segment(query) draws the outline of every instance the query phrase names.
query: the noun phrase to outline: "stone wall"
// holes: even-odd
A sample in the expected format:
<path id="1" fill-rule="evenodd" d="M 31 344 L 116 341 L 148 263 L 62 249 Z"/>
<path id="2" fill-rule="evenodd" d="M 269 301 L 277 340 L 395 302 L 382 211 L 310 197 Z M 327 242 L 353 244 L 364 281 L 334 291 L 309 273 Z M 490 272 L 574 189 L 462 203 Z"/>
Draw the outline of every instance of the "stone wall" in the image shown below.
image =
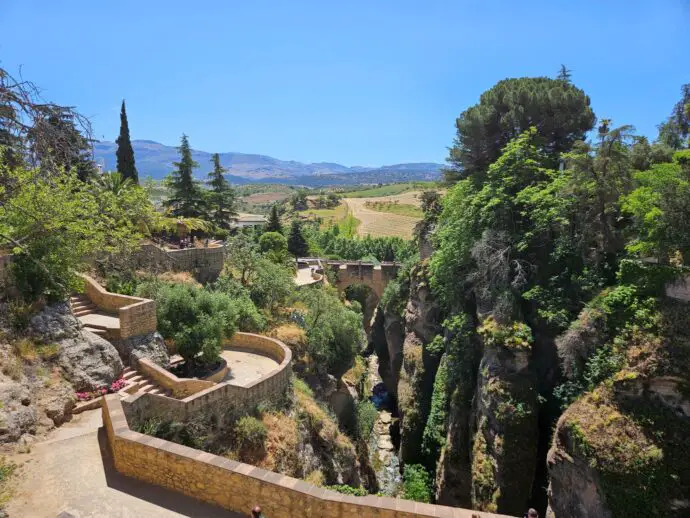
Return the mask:
<path id="1" fill-rule="evenodd" d="M 127 415 L 139 422 L 153 416 L 161 416 L 182 421 L 188 420 L 201 413 L 213 413 L 220 417 L 228 411 L 240 412 L 253 408 L 262 401 L 275 401 L 285 396 L 290 381 L 292 352 L 282 342 L 268 337 L 247 333 L 235 333 L 227 346 L 246 350 L 269 356 L 280 364 L 263 377 L 243 385 L 230 381 L 214 384 L 209 381 L 179 378 L 146 360 L 140 361 L 143 371 L 158 383 L 185 399 L 178 399 L 158 394 L 140 393 L 127 397 L 123 402 Z"/>
<path id="2" fill-rule="evenodd" d="M 97 282 L 89 276 L 83 275 L 85 286 L 85 293 L 93 303 L 100 309 L 107 312 L 117 313 L 120 321 L 120 329 L 118 339 L 124 339 L 154 332 L 157 328 L 156 303 L 152 300 L 112 293 L 107 291 Z"/>
<path id="3" fill-rule="evenodd" d="M 494 514 L 373 496 L 357 497 L 342 494 L 311 485 L 303 481 L 170 442 L 131 431 L 119 395 L 113 394 L 102 398 L 103 421 L 116 470 L 125 475 L 172 490 L 244 515 L 255 505 L 260 505 L 266 516 L 284 517 L 323 518 L 368 517 L 389 518 L 420 518 L 435 517 L 458 518 L 498 518 Z"/>
<path id="4" fill-rule="evenodd" d="M 396 278 L 400 264 L 391 262 L 383 262 L 379 265 L 366 262 L 356 262 L 326 261 L 326 267 L 331 269 L 336 273 L 338 289 L 343 290 L 348 286 L 354 284 L 365 284 L 371 287 L 378 297 L 381 297 L 386 286 L 390 281 Z"/>
<path id="5" fill-rule="evenodd" d="M 140 266 L 151 269 L 165 271 L 185 271 L 193 273 L 198 281 L 203 283 L 215 281 L 223 270 L 224 262 L 225 246 L 217 246 L 206 248 L 164 249 L 152 243 L 143 244 L 138 259 Z"/>

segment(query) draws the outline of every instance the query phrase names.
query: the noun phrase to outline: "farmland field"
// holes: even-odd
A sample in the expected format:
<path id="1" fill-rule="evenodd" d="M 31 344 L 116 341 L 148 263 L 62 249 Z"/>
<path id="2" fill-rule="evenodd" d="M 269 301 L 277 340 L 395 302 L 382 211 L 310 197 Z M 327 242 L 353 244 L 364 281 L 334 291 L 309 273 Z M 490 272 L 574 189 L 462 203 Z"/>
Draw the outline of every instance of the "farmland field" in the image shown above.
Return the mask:
<path id="1" fill-rule="evenodd" d="M 414 209 L 419 210 L 419 201 L 417 197 L 418 192 L 411 191 L 395 196 L 360 198 L 345 198 L 344 201 L 354 217 L 361 221 L 356 232 L 361 236 L 371 235 L 372 237 L 395 236 L 410 239 L 413 234 L 414 227 L 421 219 L 421 213 L 415 216 L 397 214 L 388 211 L 384 212 L 371 208 L 371 204 L 378 204 L 378 208 L 390 207 L 395 205 L 408 207 L 401 209 L 410 214 Z"/>
<path id="2" fill-rule="evenodd" d="M 392 196 L 411 191 L 419 191 L 427 189 L 433 189 L 438 187 L 437 182 L 405 182 L 403 183 L 391 184 L 359 190 L 348 191 L 341 193 L 344 198 L 358 198 L 381 197 Z"/>

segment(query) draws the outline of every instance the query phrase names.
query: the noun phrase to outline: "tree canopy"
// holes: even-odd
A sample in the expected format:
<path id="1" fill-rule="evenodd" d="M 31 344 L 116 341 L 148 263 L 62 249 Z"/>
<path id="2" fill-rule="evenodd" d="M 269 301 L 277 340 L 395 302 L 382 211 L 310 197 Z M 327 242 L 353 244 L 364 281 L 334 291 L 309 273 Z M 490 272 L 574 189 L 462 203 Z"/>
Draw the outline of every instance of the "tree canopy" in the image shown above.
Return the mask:
<path id="1" fill-rule="evenodd" d="M 559 154 L 570 149 L 575 141 L 584 139 L 585 134 L 594 126 L 595 118 L 588 96 L 568 80 L 537 77 L 530 78 L 504 79 L 481 95 L 480 102 L 464 111 L 456 120 L 457 133 L 448 158 L 451 168 L 445 172 L 446 181 L 453 182 L 470 176 L 482 181 L 486 168 L 497 159 L 508 142 L 530 128 L 535 127 L 540 138 L 539 147 L 555 160 Z"/>

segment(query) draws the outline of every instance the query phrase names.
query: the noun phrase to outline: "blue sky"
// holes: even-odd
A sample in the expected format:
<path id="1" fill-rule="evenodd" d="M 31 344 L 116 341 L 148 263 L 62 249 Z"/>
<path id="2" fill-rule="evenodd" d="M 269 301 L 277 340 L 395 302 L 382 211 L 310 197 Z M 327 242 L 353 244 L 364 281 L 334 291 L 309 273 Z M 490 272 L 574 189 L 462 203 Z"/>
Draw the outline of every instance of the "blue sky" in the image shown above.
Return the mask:
<path id="1" fill-rule="evenodd" d="M 0 65 L 16 74 L 21 64 L 24 77 L 42 86 L 46 99 L 75 106 L 92 120 L 97 139 L 114 140 L 119 128 L 119 102 L 126 97 L 132 137 L 176 145 L 184 131 L 194 148 L 212 152 L 240 151 L 308 162 L 331 161 L 351 165 L 377 165 L 418 161 L 443 161 L 454 136 L 454 118 L 465 108 L 477 102 L 480 94 L 504 77 L 555 75 L 562 62 L 573 70 L 573 81 L 590 95 L 596 115 L 635 125 L 639 133 L 655 137 L 656 127 L 679 98 L 680 84 L 690 82 L 690 3 L 686 0 L 581 0 L 373 1 L 207 1 L 0 0 Z"/>

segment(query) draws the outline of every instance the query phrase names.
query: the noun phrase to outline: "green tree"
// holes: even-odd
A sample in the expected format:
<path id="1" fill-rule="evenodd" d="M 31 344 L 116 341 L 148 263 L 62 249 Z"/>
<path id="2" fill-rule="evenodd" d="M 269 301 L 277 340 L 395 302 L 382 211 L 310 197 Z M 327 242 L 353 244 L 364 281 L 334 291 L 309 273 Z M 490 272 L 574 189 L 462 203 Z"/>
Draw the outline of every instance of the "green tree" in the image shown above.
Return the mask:
<path id="1" fill-rule="evenodd" d="M 267 224 L 265 228 L 265 232 L 277 232 L 282 233 L 283 230 L 278 210 L 278 205 L 274 203 L 271 208 Z"/>
<path id="2" fill-rule="evenodd" d="M 302 233 L 302 225 L 297 219 L 293 219 L 287 241 L 289 252 L 296 257 L 302 257 L 306 256 L 309 250 L 308 243 Z"/>
<path id="3" fill-rule="evenodd" d="M 688 145 L 687 139 L 690 135 L 690 84 L 684 84 L 681 88 L 681 98 L 674 107 L 672 113 L 668 119 L 658 127 L 659 131 L 658 141 L 673 149 L 679 149 Z"/>
<path id="4" fill-rule="evenodd" d="M 121 107 L 120 120 L 120 132 L 116 141 L 117 147 L 116 155 L 117 163 L 117 171 L 121 174 L 124 179 L 128 179 L 137 185 L 139 181 L 135 164 L 135 160 L 133 148 L 131 143 L 128 122 L 125 105 L 125 100 L 123 99 Z"/>
<path id="5" fill-rule="evenodd" d="M 483 93 L 478 104 L 467 109 L 456 120 L 457 133 L 448 160 L 452 167 L 445 172 L 446 181 L 453 182 L 470 176 L 481 182 L 487 167 L 497 159 L 508 142 L 532 126 L 537 128 L 540 147 L 556 164 L 557 155 L 570 149 L 575 141 L 584 139 L 585 135 L 593 126 L 595 119 L 588 95 L 567 81 L 542 77 L 502 80 L 489 90 Z"/>
<path id="6" fill-rule="evenodd" d="M 167 184 L 170 191 L 170 195 L 164 203 L 169 209 L 173 216 L 191 217 L 192 218 L 204 216 L 206 212 L 204 193 L 203 193 L 200 182 L 193 177 L 193 170 L 199 166 L 192 158 L 192 153 L 187 136 L 183 135 L 181 139 L 181 144 L 178 150 L 180 154 L 180 162 L 173 162 L 176 168 L 166 179 Z"/>
<path id="7" fill-rule="evenodd" d="M 559 70 L 559 72 L 557 76 L 557 80 L 563 81 L 567 83 L 571 83 L 571 76 L 572 78 L 571 70 L 567 69 L 567 67 L 563 64 L 562 64 Z"/>
<path id="8" fill-rule="evenodd" d="M 30 143 L 32 153 L 42 169 L 46 171 L 55 172 L 61 170 L 75 170 L 78 178 L 85 182 L 94 177 L 97 171 L 92 158 L 90 140 L 80 132 L 77 126 L 78 116 L 68 108 L 52 106 L 42 119 L 36 120 L 34 125 L 28 132 L 27 136 Z M 45 138 L 46 134 L 59 137 L 59 142 L 55 142 L 55 138 Z"/>
<path id="9" fill-rule="evenodd" d="M 0 152 L 0 176 L 7 184 L 0 184 L 0 248 L 8 248 L 14 251 L 13 274 L 22 294 L 26 299 L 33 300 L 44 297 L 50 300 L 58 300 L 82 285 L 77 273 L 85 270 L 87 259 L 97 251 L 106 256 L 131 253 L 138 248 L 142 235 L 141 230 L 155 215 L 145 191 L 136 187 L 120 195 L 107 191 L 101 192 L 79 180 L 75 170 L 65 172 L 46 182 L 44 170 L 10 167 L 5 163 Z"/>
<path id="10" fill-rule="evenodd" d="M 268 259 L 277 264 L 283 264 L 286 262 L 288 255 L 288 248 L 287 239 L 281 234 L 277 232 L 266 232 L 259 238 L 259 247 L 261 251 Z"/>
<path id="11" fill-rule="evenodd" d="M 210 220 L 216 225 L 221 228 L 228 229 L 232 221 L 237 215 L 235 208 L 235 192 L 225 177 L 226 170 L 221 166 L 219 153 L 215 153 L 212 158 L 213 169 L 209 174 L 208 184 L 210 188 L 208 195 L 208 204 Z"/>
<path id="12" fill-rule="evenodd" d="M 300 291 L 300 299 L 307 308 L 304 324 L 308 339 L 308 352 L 316 369 L 324 369 L 330 373 L 340 375 L 347 371 L 353 364 L 355 356 L 366 339 L 361 324 L 362 315 L 344 306 L 333 288 L 312 287 Z"/>
<path id="13" fill-rule="evenodd" d="M 293 210 L 298 211 L 306 210 L 308 208 L 307 191 L 302 188 L 292 195 L 290 199 L 290 203 L 293 208 Z"/>

